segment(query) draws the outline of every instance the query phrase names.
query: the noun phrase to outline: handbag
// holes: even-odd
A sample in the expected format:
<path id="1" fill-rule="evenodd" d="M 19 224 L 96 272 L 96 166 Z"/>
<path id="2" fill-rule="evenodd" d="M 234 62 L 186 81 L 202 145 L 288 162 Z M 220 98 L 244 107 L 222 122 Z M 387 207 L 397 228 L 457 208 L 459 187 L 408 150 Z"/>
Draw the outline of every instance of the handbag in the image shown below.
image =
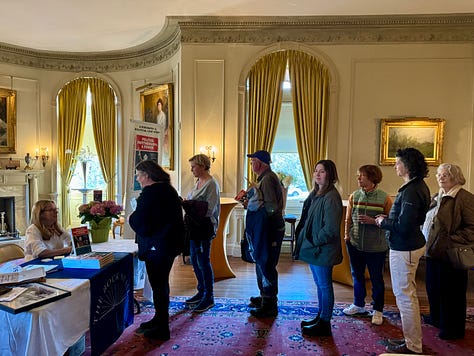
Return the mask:
<path id="1" fill-rule="evenodd" d="M 447 253 L 450 261 L 454 268 L 459 269 L 469 269 L 474 268 L 474 245 L 462 245 L 458 244 L 453 247 L 447 249 Z"/>

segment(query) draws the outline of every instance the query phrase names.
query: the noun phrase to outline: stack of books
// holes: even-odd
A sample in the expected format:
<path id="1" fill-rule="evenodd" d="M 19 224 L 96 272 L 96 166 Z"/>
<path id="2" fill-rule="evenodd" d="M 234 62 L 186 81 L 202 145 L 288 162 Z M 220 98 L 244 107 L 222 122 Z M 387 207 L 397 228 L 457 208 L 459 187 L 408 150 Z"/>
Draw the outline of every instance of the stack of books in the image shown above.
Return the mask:
<path id="1" fill-rule="evenodd" d="M 112 252 L 92 252 L 88 253 L 75 256 L 68 256 L 62 259 L 62 263 L 64 268 L 72 268 L 95 269 L 99 269 L 113 262 L 114 260 L 114 256 Z"/>
<path id="2" fill-rule="evenodd" d="M 62 263 L 64 268 L 99 269 L 113 262 L 114 260 L 114 256 L 112 252 L 92 252 L 88 228 L 85 226 L 71 228 L 71 238 L 73 251 L 71 255 L 63 258 Z"/>

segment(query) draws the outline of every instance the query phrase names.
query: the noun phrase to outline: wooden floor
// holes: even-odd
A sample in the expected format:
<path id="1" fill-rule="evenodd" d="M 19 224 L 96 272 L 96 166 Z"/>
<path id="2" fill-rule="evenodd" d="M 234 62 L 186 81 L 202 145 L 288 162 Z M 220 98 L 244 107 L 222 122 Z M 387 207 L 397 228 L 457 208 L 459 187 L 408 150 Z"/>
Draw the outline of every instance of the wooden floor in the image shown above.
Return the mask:
<path id="1" fill-rule="evenodd" d="M 317 301 L 316 290 L 311 273 L 306 263 L 292 260 L 290 254 L 282 254 L 278 265 L 279 277 L 279 300 L 310 301 Z M 237 277 L 214 282 L 214 292 L 216 297 L 243 298 L 259 295 L 255 275 L 255 266 L 236 257 L 229 257 L 229 263 Z M 196 279 L 191 265 L 184 265 L 181 258 L 177 258 L 173 267 L 170 278 L 171 286 L 171 296 L 190 296 L 196 293 Z M 353 300 L 353 288 L 349 286 L 334 282 L 335 301 L 350 304 Z M 417 276 L 417 289 L 420 305 L 428 306 L 425 288 L 423 268 L 421 264 Z M 385 303 L 395 305 L 395 299 L 391 290 L 391 286 L 389 272 L 386 270 L 385 277 L 386 290 L 385 295 Z M 474 290 L 471 279 L 468 294 L 468 306 L 474 306 Z M 367 285 L 368 296 L 366 303 L 371 303 L 370 281 Z"/>

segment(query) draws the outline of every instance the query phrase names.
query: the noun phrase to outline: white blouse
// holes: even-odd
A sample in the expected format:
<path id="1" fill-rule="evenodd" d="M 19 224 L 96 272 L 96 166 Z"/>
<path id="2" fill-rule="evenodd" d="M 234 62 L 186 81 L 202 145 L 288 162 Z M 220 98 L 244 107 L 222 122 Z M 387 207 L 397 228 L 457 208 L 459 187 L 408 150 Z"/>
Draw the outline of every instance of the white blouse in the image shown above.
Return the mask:
<path id="1" fill-rule="evenodd" d="M 31 225 L 26 229 L 25 252 L 25 261 L 28 261 L 37 258 L 39 254 L 43 251 L 47 249 L 60 249 L 66 247 L 71 246 L 71 238 L 68 232 L 64 231 L 61 235 L 54 235 L 48 240 L 43 240 L 40 230 L 35 225 Z"/>

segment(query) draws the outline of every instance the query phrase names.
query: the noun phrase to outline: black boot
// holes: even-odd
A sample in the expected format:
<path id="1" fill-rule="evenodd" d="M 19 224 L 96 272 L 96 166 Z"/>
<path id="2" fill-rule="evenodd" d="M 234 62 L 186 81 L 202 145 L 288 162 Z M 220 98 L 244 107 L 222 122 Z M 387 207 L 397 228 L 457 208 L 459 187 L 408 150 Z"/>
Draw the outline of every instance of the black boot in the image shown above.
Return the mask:
<path id="1" fill-rule="evenodd" d="M 262 297 L 262 303 L 260 307 L 254 308 L 250 310 L 250 314 L 255 317 L 258 318 L 265 318 L 274 317 L 278 315 L 278 311 L 277 300 L 276 298 L 268 298 L 264 297 L 263 299 Z"/>
<path id="2" fill-rule="evenodd" d="M 250 302 L 249 302 L 248 306 L 252 308 L 257 308 L 261 307 L 262 303 L 262 297 L 260 296 L 256 296 L 258 297 L 251 297 L 249 298 Z"/>
<path id="3" fill-rule="evenodd" d="M 141 323 L 140 326 L 141 329 L 151 329 L 157 326 L 159 323 L 157 316 L 154 316 L 152 319 L 146 322 Z"/>
<path id="4" fill-rule="evenodd" d="M 306 319 L 302 321 L 301 322 L 301 328 L 305 327 L 306 326 L 310 326 L 316 324 L 320 319 L 320 314 L 319 314 L 313 319 Z"/>
<path id="5" fill-rule="evenodd" d="M 157 340 L 166 341 L 170 339 L 170 334 L 169 325 L 167 324 L 165 325 L 161 323 L 153 328 L 145 330 L 143 334 L 144 337 Z"/>
<path id="6" fill-rule="evenodd" d="M 302 328 L 302 332 L 304 335 L 311 336 L 331 336 L 332 334 L 330 321 L 326 321 L 322 319 L 320 319 L 317 323 L 309 326 L 305 326 Z"/>

